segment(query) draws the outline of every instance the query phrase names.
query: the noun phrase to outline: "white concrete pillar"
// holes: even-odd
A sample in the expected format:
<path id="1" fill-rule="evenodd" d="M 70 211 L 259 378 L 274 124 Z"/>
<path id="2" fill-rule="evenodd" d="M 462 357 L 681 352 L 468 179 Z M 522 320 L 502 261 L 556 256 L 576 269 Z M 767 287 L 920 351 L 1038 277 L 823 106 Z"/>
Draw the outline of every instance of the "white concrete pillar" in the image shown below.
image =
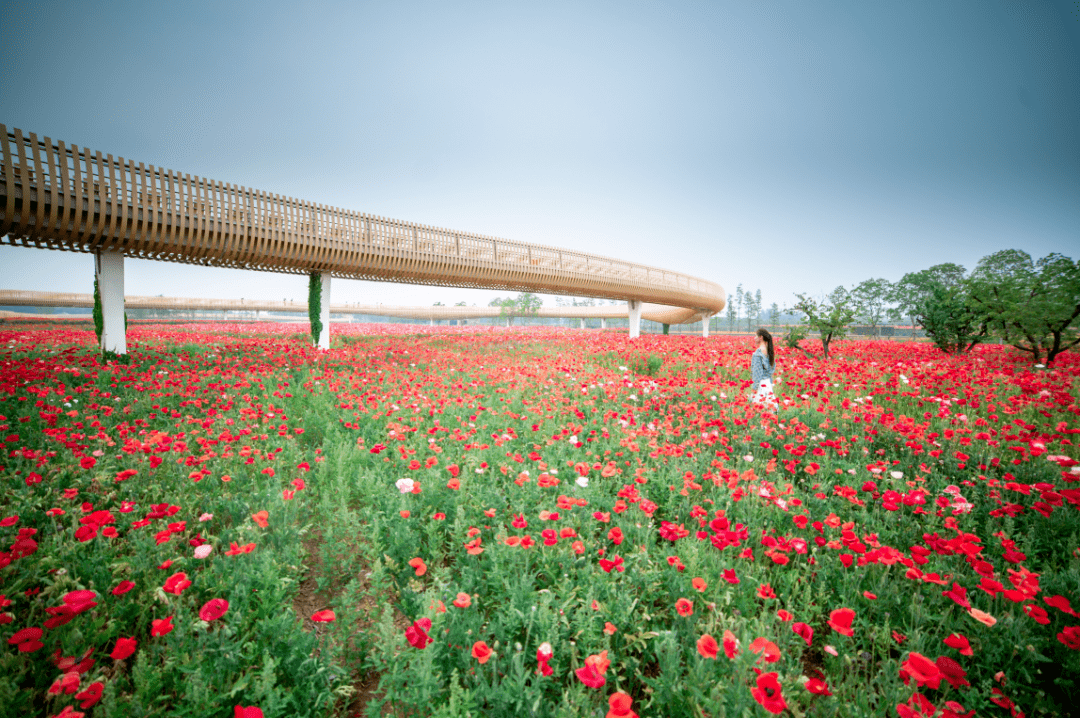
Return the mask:
<path id="1" fill-rule="evenodd" d="M 642 306 L 641 300 L 628 300 L 627 304 L 629 313 L 629 336 L 631 339 L 640 337 L 640 329 Z"/>
<path id="2" fill-rule="evenodd" d="M 607 329 L 606 328 L 606 318 L 601 317 L 600 321 L 601 327 L 599 327 L 603 330 Z"/>
<path id="3" fill-rule="evenodd" d="M 109 250 L 99 250 L 95 255 L 96 275 L 102 307 L 103 325 L 100 347 L 102 351 L 109 351 L 119 354 L 126 354 L 124 275 L 124 256 L 121 251 Z"/>
<path id="4" fill-rule="evenodd" d="M 709 324 L 711 320 L 710 316 L 707 315 L 703 317 L 702 337 L 707 339 L 709 336 Z"/>
<path id="5" fill-rule="evenodd" d="M 505 327 L 509 328 L 510 326 L 510 317 L 506 317 L 505 322 Z"/>
<path id="6" fill-rule="evenodd" d="M 328 350 L 330 347 L 330 314 L 331 292 L 331 275 L 328 273 L 320 273 L 321 284 L 320 307 L 320 321 L 322 325 L 322 329 L 317 345 L 319 349 Z"/>
<path id="7" fill-rule="evenodd" d="M 579 327 L 583 331 L 586 327 L 585 319 L 580 317 L 579 322 L 580 322 Z"/>
<path id="8" fill-rule="evenodd" d="M 435 326 L 435 319 L 431 317 L 429 326 Z"/>

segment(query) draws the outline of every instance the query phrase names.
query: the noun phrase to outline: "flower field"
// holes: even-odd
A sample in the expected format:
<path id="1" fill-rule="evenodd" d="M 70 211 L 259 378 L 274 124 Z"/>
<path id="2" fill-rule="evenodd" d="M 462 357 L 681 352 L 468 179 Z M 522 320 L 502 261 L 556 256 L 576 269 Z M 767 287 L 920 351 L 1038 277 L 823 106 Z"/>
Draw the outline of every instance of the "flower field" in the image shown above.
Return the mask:
<path id="1" fill-rule="evenodd" d="M 779 418 L 763 413 L 748 400 L 750 339 L 644 336 L 632 342 L 622 332 L 359 325 L 334 326 L 334 349 L 320 354 L 291 325 L 133 325 L 129 361 L 102 363 L 91 331 L 34 324 L 0 326 L 0 704 L 5 715 L 90 716 L 694 716 L 1065 716 L 1075 714 L 1080 685 L 1080 358 L 1064 353 L 1050 370 L 1034 367 L 1007 347 L 985 346 L 959 358 L 920 343 L 848 342 L 832 346 L 833 359 L 778 349 Z"/>

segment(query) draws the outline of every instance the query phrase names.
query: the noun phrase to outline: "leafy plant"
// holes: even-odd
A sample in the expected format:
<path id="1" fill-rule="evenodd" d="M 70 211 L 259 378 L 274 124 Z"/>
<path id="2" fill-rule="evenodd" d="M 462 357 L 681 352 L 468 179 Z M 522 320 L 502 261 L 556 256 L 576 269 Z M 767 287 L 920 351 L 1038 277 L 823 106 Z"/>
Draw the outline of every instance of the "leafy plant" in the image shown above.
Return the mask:
<path id="1" fill-rule="evenodd" d="M 308 308 L 310 327 L 310 331 L 313 343 L 317 345 L 320 339 L 323 328 L 321 317 L 322 279 L 320 273 L 316 272 L 312 272 L 309 276 L 308 301 Z"/>

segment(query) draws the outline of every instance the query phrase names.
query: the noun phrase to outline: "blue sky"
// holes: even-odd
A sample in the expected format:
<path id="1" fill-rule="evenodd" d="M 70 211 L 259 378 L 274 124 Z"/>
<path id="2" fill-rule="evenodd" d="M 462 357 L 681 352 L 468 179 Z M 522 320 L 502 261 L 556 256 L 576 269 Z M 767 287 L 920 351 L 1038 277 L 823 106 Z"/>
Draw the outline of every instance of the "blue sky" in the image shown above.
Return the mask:
<path id="1" fill-rule="evenodd" d="M 1005 247 L 1080 257 L 1080 4 L 1064 0 L 941 0 L 766 2 L 512 2 L 0 3 L 0 123 L 139 161 L 359 211 L 492 235 L 574 248 L 691 273 L 726 286 L 761 288 L 765 302 L 792 303 L 795 292 L 818 293 L 873 277 L 890 279 L 945 261 L 973 267 L 980 257 Z M 128 294 L 304 299 L 304 278 L 128 260 Z M 91 292 L 92 260 L 86 255 L 0 247 L 0 288 Z M 335 280 L 334 300 L 394 304 L 485 303 L 495 292 Z"/>

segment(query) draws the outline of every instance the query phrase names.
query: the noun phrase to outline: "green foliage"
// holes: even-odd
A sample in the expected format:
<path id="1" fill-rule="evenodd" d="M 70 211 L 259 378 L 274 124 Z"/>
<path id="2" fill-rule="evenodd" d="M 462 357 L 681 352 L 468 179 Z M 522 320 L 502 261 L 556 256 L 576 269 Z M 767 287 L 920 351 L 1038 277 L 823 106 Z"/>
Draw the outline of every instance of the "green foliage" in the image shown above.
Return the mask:
<path id="1" fill-rule="evenodd" d="M 864 280 L 852 290 L 851 295 L 855 305 L 857 318 L 869 324 L 877 337 L 877 328 L 887 315 L 887 307 L 893 292 L 892 284 L 883 278 Z"/>
<path id="2" fill-rule="evenodd" d="M 670 324 L 666 323 L 662 323 L 662 332 L 665 336 L 669 335 L 670 329 Z"/>
<path id="3" fill-rule="evenodd" d="M 321 274 L 317 272 L 313 272 L 309 275 L 308 304 L 310 330 L 313 343 L 318 344 L 323 328 L 321 320 L 321 305 L 322 285 Z"/>
<path id="4" fill-rule="evenodd" d="M 928 297 L 933 287 L 940 286 L 953 286 L 964 280 L 965 268 L 953 263 L 943 263 L 922 271 L 905 274 L 891 289 L 889 301 L 897 305 L 888 313 L 895 319 L 908 318 L 914 325 L 916 309 L 920 302 Z"/>
<path id="5" fill-rule="evenodd" d="M 791 325 L 784 335 L 783 340 L 786 347 L 790 349 L 801 350 L 800 342 L 807 337 L 808 329 L 805 325 Z"/>
<path id="6" fill-rule="evenodd" d="M 94 283 L 94 304 L 92 312 L 94 327 L 98 342 L 100 344 L 103 331 L 103 311 L 98 280 L 95 276 Z"/>
<path id="7" fill-rule="evenodd" d="M 829 349 L 831 342 L 845 338 L 847 328 L 854 318 L 856 310 L 851 296 L 841 285 L 823 299 L 815 300 L 802 294 L 795 294 L 800 301 L 794 306 L 793 310 L 804 314 L 807 325 L 820 333 L 825 359 L 829 358 Z"/>
<path id="8" fill-rule="evenodd" d="M 948 354 L 959 354 L 967 352 L 987 337 L 988 333 L 985 316 L 974 303 L 966 285 L 962 283 L 951 286 L 940 285 L 931 287 L 930 291 L 915 307 L 914 312 L 917 320 L 937 347 Z"/>
<path id="9" fill-rule="evenodd" d="M 1016 348 L 1031 355 L 1034 362 L 1042 362 L 1044 355 L 1049 365 L 1062 352 L 1080 343 L 1077 319 L 1080 315 L 1080 263 L 1055 253 L 1034 262 L 1028 254 L 1019 250 L 1003 250 L 983 258 L 978 264 L 969 281 L 971 296 L 975 305 L 983 314 L 992 332 Z"/>
<path id="10" fill-rule="evenodd" d="M 489 306 L 500 307 L 500 316 L 507 318 L 508 322 L 512 325 L 514 317 L 535 316 L 542 305 L 542 299 L 531 292 L 518 293 L 517 298 L 513 297 L 502 298 L 497 297 L 489 302 Z"/>

